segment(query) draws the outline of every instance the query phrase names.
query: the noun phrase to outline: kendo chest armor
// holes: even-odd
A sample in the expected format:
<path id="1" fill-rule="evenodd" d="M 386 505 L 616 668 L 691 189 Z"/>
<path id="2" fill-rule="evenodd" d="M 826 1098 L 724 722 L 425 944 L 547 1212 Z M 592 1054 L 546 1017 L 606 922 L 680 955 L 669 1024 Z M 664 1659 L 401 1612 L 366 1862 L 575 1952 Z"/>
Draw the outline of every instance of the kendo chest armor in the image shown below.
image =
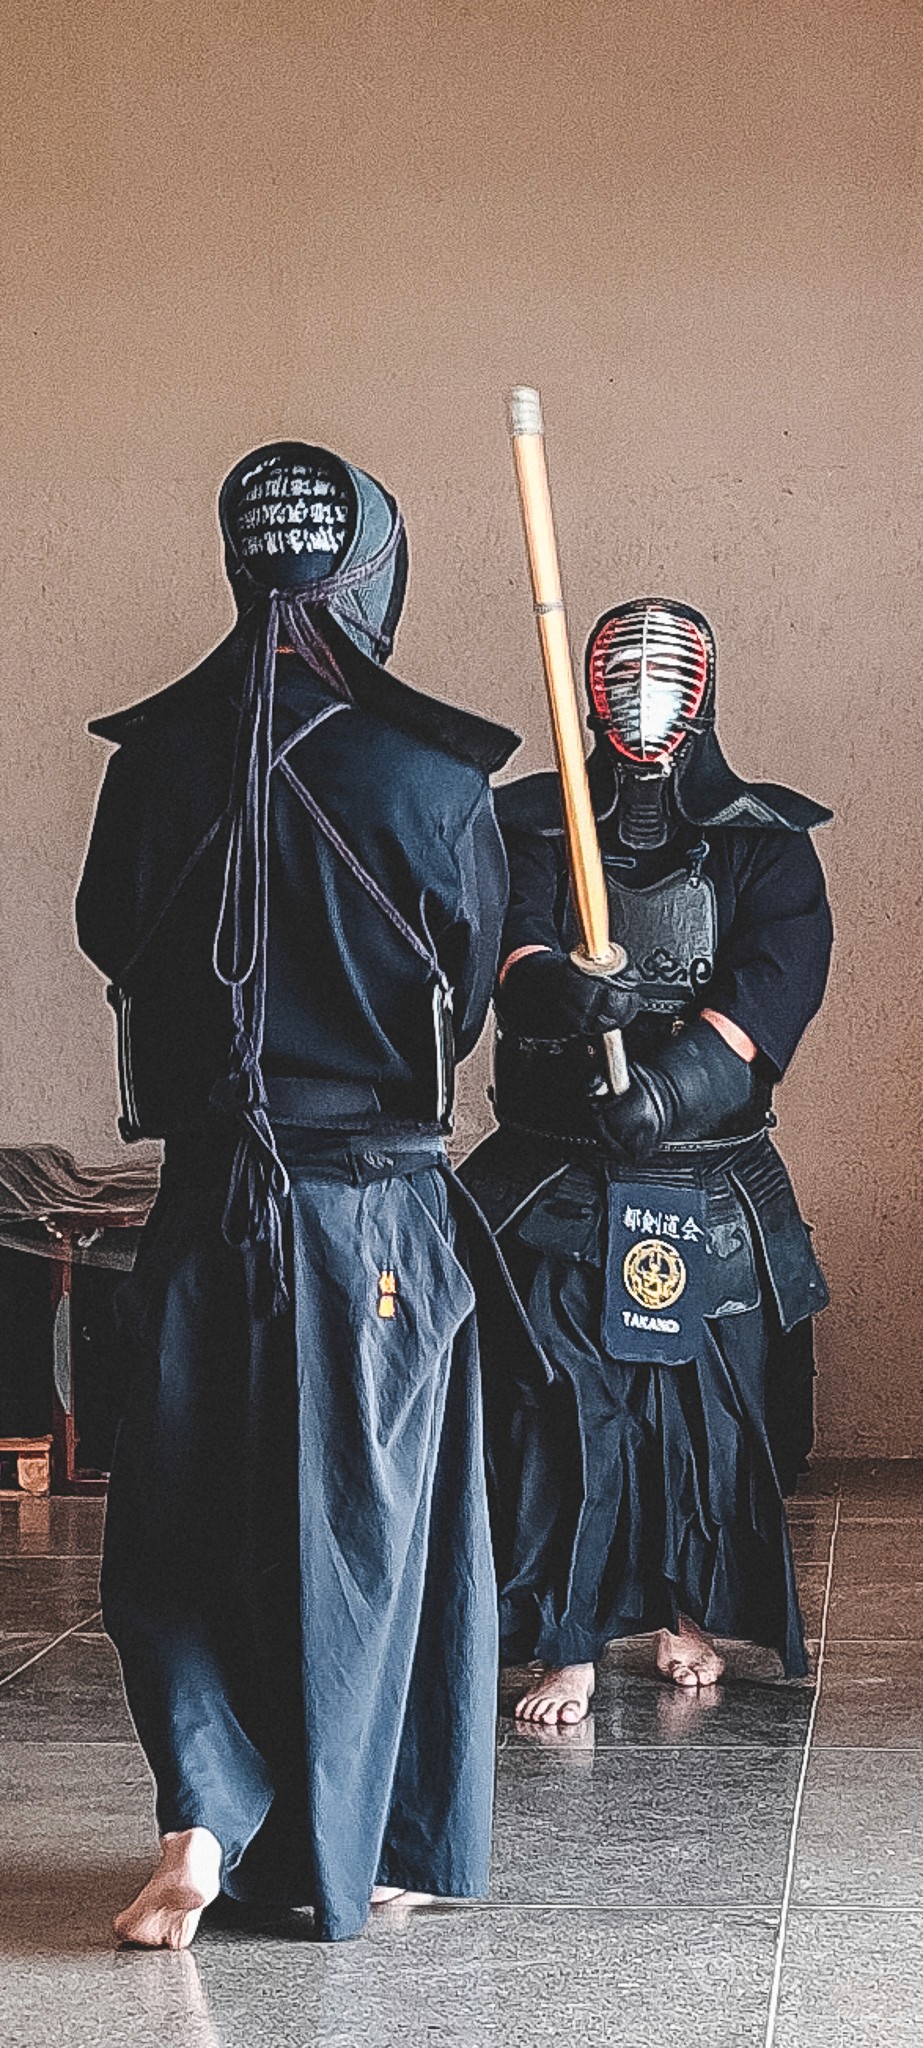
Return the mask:
<path id="1" fill-rule="evenodd" d="M 693 850 L 682 867 L 646 887 L 630 888 L 622 877 L 620 861 L 604 857 L 612 933 L 625 948 L 638 978 L 642 1009 L 624 1035 L 627 1057 L 642 1060 L 658 1050 L 687 1017 L 698 1013 L 714 971 L 717 936 L 717 908 L 713 884 L 700 870 L 708 848 L 703 844 Z M 576 1138 L 593 1136 L 593 1105 L 609 1093 L 601 1038 L 552 1038 L 542 1036 L 540 1016 L 536 1016 L 534 1035 L 513 1031 L 503 1022 L 501 993 L 498 1004 L 494 1070 L 494 1098 L 498 1121 L 525 1129 Z M 569 952 L 579 937 L 565 883 L 558 918 L 562 946 Z"/>
<path id="2" fill-rule="evenodd" d="M 664 1042 L 676 1020 L 696 1010 L 714 971 L 717 930 L 716 900 L 712 883 L 700 874 L 697 866 L 684 868 L 645 888 L 629 889 L 612 859 L 604 859 L 611 927 L 623 945 L 639 979 L 640 1013 L 626 1035 L 630 1054 Z"/>

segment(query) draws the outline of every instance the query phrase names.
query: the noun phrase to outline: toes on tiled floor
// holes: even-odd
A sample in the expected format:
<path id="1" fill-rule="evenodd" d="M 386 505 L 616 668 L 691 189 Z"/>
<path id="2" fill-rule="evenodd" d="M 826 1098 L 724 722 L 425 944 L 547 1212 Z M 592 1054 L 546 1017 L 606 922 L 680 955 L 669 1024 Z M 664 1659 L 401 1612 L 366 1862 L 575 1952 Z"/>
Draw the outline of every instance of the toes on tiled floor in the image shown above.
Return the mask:
<path id="1" fill-rule="evenodd" d="M 792 1508 L 792 1530 L 808 1630 L 816 1645 L 826 1608 L 827 1634 L 815 1722 L 811 1685 L 781 1683 L 772 1657 L 736 1646 L 723 1685 L 690 1699 L 652 1677 L 649 1641 L 615 1646 L 602 1667 L 593 1720 L 569 1734 L 519 1728 L 506 1712 L 500 1722 L 493 1891 L 487 1905 L 382 1913 L 359 1941 L 334 1948 L 312 1946 L 300 1923 L 261 1929 L 206 1922 L 190 1955 L 114 1953 L 108 1922 L 145 1873 L 153 1840 L 150 1783 L 122 1703 L 116 1660 L 97 1619 L 96 1563 L 101 1507 L 91 1500 L 1 1504 L 0 1529 L 0 2040 L 11 2048 L 245 2048 L 499 2048 L 579 2042 L 589 2048 L 666 2048 L 689 2038 L 745 2048 L 917 2048 L 923 2012 L 923 1462 L 817 1465 Z M 809 1729 L 811 1738 L 792 1867 L 788 1864 L 796 1797 Z M 836 1521 L 835 1569 L 828 1589 L 828 1560 Z"/>

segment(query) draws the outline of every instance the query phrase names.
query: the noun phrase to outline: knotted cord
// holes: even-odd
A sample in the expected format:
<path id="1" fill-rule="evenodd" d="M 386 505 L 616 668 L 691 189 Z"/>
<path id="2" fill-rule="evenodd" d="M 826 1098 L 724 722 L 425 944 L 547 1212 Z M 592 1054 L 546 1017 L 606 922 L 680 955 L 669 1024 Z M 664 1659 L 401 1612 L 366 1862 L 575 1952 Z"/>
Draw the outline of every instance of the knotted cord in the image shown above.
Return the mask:
<path id="1" fill-rule="evenodd" d="M 223 1219 L 224 1237 L 231 1246 L 265 1250 L 271 1281 L 271 1314 L 279 1313 L 289 1304 L 284 1261 L 284 1218 L 291 1185 L 271 1125 L 262 1066 L 267 976 L 269 835 L 276 663 L 280 642 L 289 642 L 311 671 L 342 701 L 352 702 L 348 683 L 313 616 L 322 606 L 335 616 L 349 611 L 342 601 L 385 567 L 395 554 L 403 531 L 399 514 L 385 543 L 371 557 L 314 582 L 302 591 L 263 588 L 238 559 L 234 581 L 247 600 L 244 618 L 252 630 L 252 646 L 238 720 L 228 813 L 229 833 L 220 911 L 214 939 L 213 960 L 216 975 L 231 990 L 233 1037 L 227 1077 L 212 1090 L 212 1105 L 235 1118 L 239 1131 Z"/>

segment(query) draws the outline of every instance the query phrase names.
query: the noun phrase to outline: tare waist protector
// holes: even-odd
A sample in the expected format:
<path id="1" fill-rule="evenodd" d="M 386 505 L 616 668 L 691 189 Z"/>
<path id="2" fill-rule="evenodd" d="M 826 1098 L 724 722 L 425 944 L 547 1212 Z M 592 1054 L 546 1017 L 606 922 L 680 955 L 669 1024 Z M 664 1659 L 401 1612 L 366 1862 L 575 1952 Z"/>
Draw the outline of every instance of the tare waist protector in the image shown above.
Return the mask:
<path id="1" fill-rule="evenodd" d="M 624 1174 L 596 1165 L 545 1163 L 552 1170 L 508 1221 L 520 1242 L 547 1256 L 605 1267 L 603 1341 L 610 1356 L 676 1365 L 697 1354 L 697 1329 L 703 1316 L 724 1317 L 747 1312 L 761 1304 L 767 1284 L 783 1332 L 826 1307 L 829 1295 L 786 1169 L 766 1134 L 730 1149 L 720 1162 L 687 1164 L 663 1157 L 643 1170 L 626 1166 Z"/>

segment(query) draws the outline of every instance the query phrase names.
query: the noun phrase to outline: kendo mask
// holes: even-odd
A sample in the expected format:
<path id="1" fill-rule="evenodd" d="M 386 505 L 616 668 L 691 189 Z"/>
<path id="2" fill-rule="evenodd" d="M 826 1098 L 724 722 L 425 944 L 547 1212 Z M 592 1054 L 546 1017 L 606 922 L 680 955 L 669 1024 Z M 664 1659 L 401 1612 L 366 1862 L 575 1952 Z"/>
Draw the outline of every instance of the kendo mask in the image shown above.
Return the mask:
<path id="1" fill-rule="evenodd" d="M 325 449 L 297 442 L 278 442 L 258 449 L 235 466 L 221 489 L 219 511 L 227 570 L 242 616 L 275 592 L 288 619 L 321 609 L 333 617 L 364 654 L 381 663 L 389 658 L 406 591 L 407 547 L 402 518 L 394 498 L 372 477 Z"/>
<path id="2" fill-rule="evenodd" d="M 605 746 L 615 750 L 618 788 L 617 824 L 621 841 L 635 851 L 660 847 L 667 842 L 678 822 L 674 790 L 696 737 L 713 726 L 716 658 L 714 637 L 708 621 L 700 612 L 673 599 L 636 599 L 607 611 L 596 623 L 586 648 L 586 678 L 593 726 Z"/>

